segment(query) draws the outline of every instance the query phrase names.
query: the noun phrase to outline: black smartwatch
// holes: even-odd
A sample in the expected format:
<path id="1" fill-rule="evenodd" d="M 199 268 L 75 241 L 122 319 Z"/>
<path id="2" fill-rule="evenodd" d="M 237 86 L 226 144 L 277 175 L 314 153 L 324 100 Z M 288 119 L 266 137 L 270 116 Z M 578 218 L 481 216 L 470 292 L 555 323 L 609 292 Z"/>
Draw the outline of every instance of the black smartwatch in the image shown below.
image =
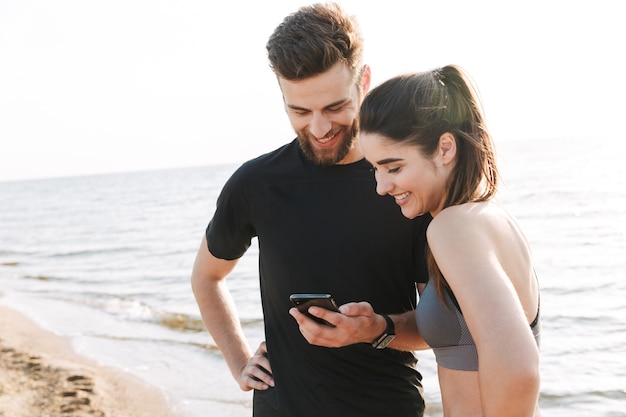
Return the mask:
<path id="1" fill-rule="evenodd" d="M 394 323 L 388 315 L 384 314 L 380 314 L 385 320 L 387 324 L 385 331 L 375 340 L 371 344 L 372 347 L 376 349 L 382 349 L 386 348 L 389 344 L 395 337 L 395 330 Z"/>

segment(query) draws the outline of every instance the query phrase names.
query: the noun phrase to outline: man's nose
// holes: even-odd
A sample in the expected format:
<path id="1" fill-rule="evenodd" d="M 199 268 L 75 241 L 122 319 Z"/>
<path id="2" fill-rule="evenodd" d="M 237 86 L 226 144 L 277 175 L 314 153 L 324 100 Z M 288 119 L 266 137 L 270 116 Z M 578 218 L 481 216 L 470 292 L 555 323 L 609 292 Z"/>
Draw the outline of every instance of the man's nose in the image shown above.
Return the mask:
<path id="1" fill-rule="evenodd" d="M 332 127 L 332 123 L 329 118 L 324 115 L 320 113 L 314 113 L 310 125 L 310 131 L 315 137 L 319 139 L 323 138 L 331 131 Z"/>

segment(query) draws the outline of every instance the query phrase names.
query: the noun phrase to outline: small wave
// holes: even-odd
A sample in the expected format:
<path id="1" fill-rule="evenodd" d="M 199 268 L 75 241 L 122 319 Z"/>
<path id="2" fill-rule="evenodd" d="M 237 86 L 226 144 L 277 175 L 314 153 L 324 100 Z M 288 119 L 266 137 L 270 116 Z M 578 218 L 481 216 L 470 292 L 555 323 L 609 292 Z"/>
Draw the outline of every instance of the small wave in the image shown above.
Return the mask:
<path id="1" fill-rule="evenodd" d="M 19 262 L 2 262 L 1 264 L 0 262 L 0 266 L 11 267 L 15 267 L 19 265 Z"/>
<path id="2" fill-rule="evenodd" d="M 133 247 L 116 247 L 112 248 L 100 248 L 80 250 L 72 251 L 68 251 L 50 254 L 50 258 L 57 258 L 78 257 L 96 255 L 134 252 L 139 250 L 139 248 Z"/>
<path id="3" fill-rule="evenodd" d="M 166 327 L 174 330 L 198 332 L 203 332 L 206 330 L 204 324 L 200 318 L 181 313 L 162 312 L 155 313 L 157 317 L 157 322 Z M 253 318 L 249 319 L 242 319 L 241 324 L 243 328 L 250 327 L 256 327 L 264 322 L 262 318 Z"/>
<path id="4" fill-rule="evenodd" d="M 616 390 L 598 391 L 594 391 L 589 394 L 617 400 L 626 400 L 626 390 L 622 389 L 623 390 Z"/>
<path id="5" fill-rule="evenodd" d="M 186 331 L 201 332 L 205 330 L 203 322 L 198 318 L 180 313 L 160 312 L 157 319 L 158 323 L 170 329 Z"/>
<path id="6" fill-rule="evenodd" d="M 221 355 L 221 352 L 217 345 L 212 344 L 200 343 L 191 342 L 186 344 L 205 350 L 209 351 L 213 353 Z"/>
<path id="7" fill-rule="evenodd" d="M 6 257 L 18 255 L 29 254 L 31 253 L 28 252 L 17 251 L 5 249 L 0 249 L 0 256 Z"/>
<path id="8" fill-rule="evenodd" d="M 89 333 L 90 337 L 120 341 L 127 342 L 134 342 L 145 343 L 147 342 L 168 345 L 178 345 L 191 346 L 217 354 L 221 354 L 220 349 L 214 344 L 193 342 L 159 338 L 161 339 L 154 338 L 136 337 L 122 336 L 118 336 L 107 334 Z"/>
<path id="9" fill-rule="evenodd" d="M 539 399 L 540 407 L 543 411 L 568 409 L 572 415 L 585 415 L 622 416 L 621 411 L 617 411 L 615 407 L 621 408 L 626 397 L 626 392 L 622 389 L 608 389 L 603 391 L 596 390 L 584 391 L 550 392 L 542 392 Z M 612 408 L 614 413 L 608 413 Z M 597 414 L 603 411 L 603 414 Z"/>
<path id="10" fill-rule="evenodd" d="M 205 331 L 204 324 L 200 318 L 186 314 L 159 310 L 141 301 L 131 298 L 114 296 L 110 295 L 105 297 L 102 293 L 95 296 L 91 296 L 82 298 L 74 301 L 94 307 L 101 308 L 108 313 L 118 316 L 126 320 L 131 320 L 158 324 L 172 330 L 197 333 Z"/>
<path id="11" fill-rule="evenodd" d="M 263 319 L 261 318 L 253 318 L 249 319 L 242 319 L 241 322 L 242 327 L 255 327 L 259 325 L 259 324 L 263 324 Z"/>
<path id="12" fill-rule="evenodd" d="M 48 281 L 61 281 L 63 280 L 58 278 L 49 276 L 39 275 L 34 276 L 32 275 L 26 275 L 22 277 L 22 279 L 29 280 Z"/>

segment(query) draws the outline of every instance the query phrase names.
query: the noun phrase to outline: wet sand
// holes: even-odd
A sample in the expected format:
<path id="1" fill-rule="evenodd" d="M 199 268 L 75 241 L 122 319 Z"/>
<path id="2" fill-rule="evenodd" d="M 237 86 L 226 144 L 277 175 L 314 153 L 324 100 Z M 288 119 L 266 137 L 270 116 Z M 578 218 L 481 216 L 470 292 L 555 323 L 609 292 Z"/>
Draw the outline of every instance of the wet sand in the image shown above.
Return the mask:
<path id="1" fill-rule="evenodd" d="M 0 417 L 172 417 L 181 417 L 168 402 L 165 394 L 133 376 L 122 371 L 102 366 L 74 353 L 66 339 L 55 335 L 40 328 L 26 317 L 12 310 L 0 306 Z"/>

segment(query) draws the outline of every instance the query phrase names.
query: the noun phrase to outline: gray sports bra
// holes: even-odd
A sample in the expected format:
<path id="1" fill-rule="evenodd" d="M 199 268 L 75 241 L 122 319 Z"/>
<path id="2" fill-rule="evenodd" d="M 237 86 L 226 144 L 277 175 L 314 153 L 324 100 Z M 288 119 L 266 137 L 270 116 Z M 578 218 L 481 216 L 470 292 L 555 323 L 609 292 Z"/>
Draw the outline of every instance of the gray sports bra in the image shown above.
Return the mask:
<path id="1" fill-rule="evenodd" d="M 476 347 L 460 309 L 451 291 L 445 291 L 445 300 L 449 308 L 446 308 L 438 297 L 434 285 L 427 285 L 420 297 L 416 310 L 416 316 L 417 326 L 420 334 L 433 350 L 438 365 L 447 368 L 459 370 L 478 371 L 478 357 Z M 541 326 L 538 309 L 536 317 L 530 326 L 539 347 Z"/>

